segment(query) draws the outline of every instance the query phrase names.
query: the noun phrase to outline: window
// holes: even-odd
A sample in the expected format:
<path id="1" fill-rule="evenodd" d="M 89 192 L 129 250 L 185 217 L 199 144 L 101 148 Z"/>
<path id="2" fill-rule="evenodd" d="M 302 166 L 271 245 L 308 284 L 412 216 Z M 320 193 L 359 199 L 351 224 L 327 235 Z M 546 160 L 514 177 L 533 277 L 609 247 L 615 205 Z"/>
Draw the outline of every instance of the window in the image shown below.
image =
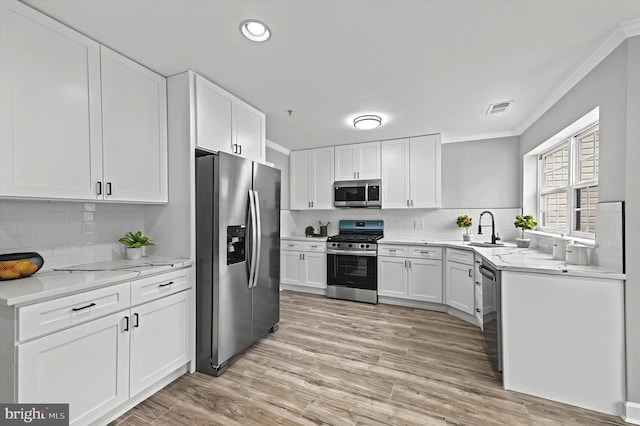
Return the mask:
<path id="1" fill-rule="evenodd" d="M 588 238 L 595 238 L 596 210 L 598 199 L 599 133 L 599 126 L 595 124 L 569 138 L 562 141 L 543 153 L 539 157 L 539 181 L 538 190 L 540 227 L 543 231 L 560 232 Z"/>

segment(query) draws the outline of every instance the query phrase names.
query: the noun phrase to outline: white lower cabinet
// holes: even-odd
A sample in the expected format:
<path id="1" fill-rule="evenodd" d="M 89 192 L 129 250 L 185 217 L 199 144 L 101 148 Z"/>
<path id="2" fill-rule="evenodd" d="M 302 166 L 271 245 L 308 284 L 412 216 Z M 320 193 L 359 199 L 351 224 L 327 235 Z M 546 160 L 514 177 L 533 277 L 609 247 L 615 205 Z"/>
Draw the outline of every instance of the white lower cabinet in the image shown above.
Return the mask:
<path id="1" fill-rule="evenodd" d="M 445 302 L 446 304 L 470 315 L 474 315 L 475 309 L 474 270 L 474 256 L 473 252 L 462 250 L 447 248 L 447 254 L 445 280 Z"/>
<path id="2" fill-rule="evenodd" d="M 294 240 L 281 240 L 281 284 L 326 290 L 327 274 L 326 251 L 326 245 L 324 241 L 318 242 L 306 242 Z"/>
<path id="3" fill-rule="evenodd" d="M 382 296 L 415 300 L 436 303 L 442 303 L 442 248 L 436 248 L 390 245 L 378 244 L 378 295 Z"/>
<path id="4" fill-rule="evenodd" d="M 56 333 L 17 346 L 18 376 L 18 402 L 43 403 L 69 403 L 70 424 L 88 424 L 129 399 L 129 334 L 125 330 L 125 314 L 120 312 Z"/>
<path id="5" fill-rule="evenodd" d="M 130 372 L 130 397 L 134 396 L 172 371 L 189 361 L 188 339 L 189 331 L 189 292 L 182 292 L 177 294 L 144 304 L 131 310 Z"/>
<path id="6" fill-rule="evenodd" d="M 70 403 L 70 424 L 77 425 L 101 421 L 113 410 L 120 408 L 130 400 L 193 360 L 192 277 L 190 269 L 183 269 L 145 278 L 21 307 L 16 308 L 16 361 L 15 378 L 1 384 L 3 389 L 10 388 L 13 381 L 15 388 L 13 402 L 48 403 Z M 47 318 L 55 320 L 58 327 L 54 330 L 47 326 Z M 45 319 L 40 322 L 32 320 L 38 318 Z"/>

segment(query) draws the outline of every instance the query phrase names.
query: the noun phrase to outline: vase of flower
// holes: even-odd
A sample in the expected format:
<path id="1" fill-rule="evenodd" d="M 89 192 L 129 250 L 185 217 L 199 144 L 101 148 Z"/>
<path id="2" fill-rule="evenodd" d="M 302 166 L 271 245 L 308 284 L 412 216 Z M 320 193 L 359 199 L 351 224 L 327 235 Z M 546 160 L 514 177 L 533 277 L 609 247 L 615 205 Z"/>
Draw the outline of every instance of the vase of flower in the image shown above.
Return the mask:
<path id="1" fill-rule="evenodd" d="M 456 220 L 458 227 L 463 228 L 465 229 L 465 233 L 463 235 L 463 241 L 471 241 L 473 235 L 469 233 L 469 229 L 472 225 L 472 219 L 467 215 L 461 215 L 463 216 L 459 216 Z"/>

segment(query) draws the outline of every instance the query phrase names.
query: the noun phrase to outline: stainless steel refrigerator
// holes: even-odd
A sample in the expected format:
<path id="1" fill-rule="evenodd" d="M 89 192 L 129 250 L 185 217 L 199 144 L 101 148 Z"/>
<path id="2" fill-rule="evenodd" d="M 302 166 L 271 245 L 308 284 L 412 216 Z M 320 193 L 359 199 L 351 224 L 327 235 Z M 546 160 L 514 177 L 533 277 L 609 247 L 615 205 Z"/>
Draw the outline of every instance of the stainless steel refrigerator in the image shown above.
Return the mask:
<path id="1" fill-rule="evenodd" d="M 281 187 L 279 170 L 229 154 L 221 153 L 196 157 L 196 345 L 197 371 L 216 376 L 222 374 L 235 357 L 268 333 L 277 330 L 279 319 L 279 305 L 280 197 Z"/>

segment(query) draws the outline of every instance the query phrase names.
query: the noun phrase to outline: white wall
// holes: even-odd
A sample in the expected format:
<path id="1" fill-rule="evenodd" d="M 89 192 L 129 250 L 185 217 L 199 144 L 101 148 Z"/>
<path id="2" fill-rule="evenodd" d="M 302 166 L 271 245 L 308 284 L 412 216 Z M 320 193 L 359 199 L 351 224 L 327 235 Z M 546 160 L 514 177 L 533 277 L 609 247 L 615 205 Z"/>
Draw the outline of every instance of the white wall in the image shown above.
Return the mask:
<path id="1" fill-rule="evenodd" d="M 625 233 L 626 249 L 626 272 L 627 276 L 626 295 L 627 355 L 627 400 L 640 405 L 640 265 L 638 261 L 640 257 L 640 247 L 637 243 L 640 239 L 640 228 L 633 226 L 633 218 L 640 214 L 640 172 L 637 167 L 640 159 L 640 37 L 635 37 L 627 41 L 628 55 L 627 74 L 628 78 L 626 115 L 627 121 L 626 146 L 626 180 L 625 184 L 626 204 L 626 218 L 632 218 L 628 222 Z"/>
<path id="2" fill-rule="evenodd" d="M 267 147 L 266 152 L 266 160 L 274 164 L 274 167 L 281 170 L 281 210 L 288 210 L 290 207 L 289 175 L 289 156 L 283 153 Z"/>
<path id="3" fill-rule="evenodd" d="M 596 107 L 600 106 L 600 149 L 599 194 L 600 201 L 626 201 L 626 218 L 634 217 L 640 213 L 640 173 L 637 168 L 640 157 L 640 43 L 640 37 L 635 37 L 624 42 L 617 48 L 520 136 L 520 148 L 523 155 Z M 640 405 L 640 266 L 637 261 L 640 257 L 640 249 L 634 244 L 626 244 L 626 278 L 625 291 L 627 347 L 627 400 Z M 627 242 L 640 240 L 639 229 L 627 225 L 625 232 Z"/>
<path id="4" fill-rule="evenodd" d="M 442 208 L 475 208 L 482 206 L 493 208 L 512 208 L 521 206 L 521 190 L 520 179 L 521 171 L 520 146 L 518 137 L 509 137 L 505 138 L 442 144 Z"/>

